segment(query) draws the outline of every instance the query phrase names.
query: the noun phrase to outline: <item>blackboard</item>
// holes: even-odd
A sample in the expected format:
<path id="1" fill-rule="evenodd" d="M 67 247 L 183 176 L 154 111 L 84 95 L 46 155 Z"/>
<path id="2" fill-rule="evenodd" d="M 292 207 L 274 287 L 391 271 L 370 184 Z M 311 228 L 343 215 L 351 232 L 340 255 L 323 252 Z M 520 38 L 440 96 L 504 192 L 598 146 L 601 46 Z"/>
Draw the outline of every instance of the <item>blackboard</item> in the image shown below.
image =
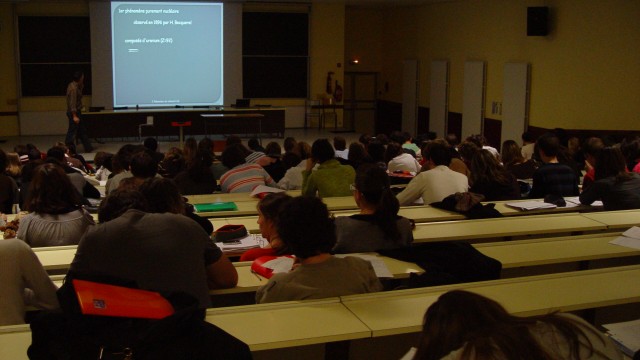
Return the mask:
<path id="1" fill-rule="evenodd" d="M 309 13 L 246 12 L 243 15 L 243 98 L 308 98 L 308 59 L 309 37 Z"/>
<path id="2" fill-rule="evenodd" d="M 85 75 L 84 93 L 89 96 L 91 92 L 91 52 L 89 16 L 18 16 L 18 25 L 21 92 L 22 96 L 64 96 L 66 92 L 66 86 L 72 79 L 73 73 L 78 70 L 84 71 Z"/>

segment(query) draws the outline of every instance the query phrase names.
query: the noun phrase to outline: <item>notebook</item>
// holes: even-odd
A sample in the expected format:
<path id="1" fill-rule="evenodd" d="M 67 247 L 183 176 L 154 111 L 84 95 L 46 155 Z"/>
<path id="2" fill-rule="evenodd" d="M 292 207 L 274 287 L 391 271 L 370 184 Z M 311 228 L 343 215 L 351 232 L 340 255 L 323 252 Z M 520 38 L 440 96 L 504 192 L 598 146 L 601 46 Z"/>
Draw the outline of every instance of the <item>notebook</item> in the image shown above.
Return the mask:
<path id="1" fill-rule="evenodd" d="M 237 205 L 233 202 L 219 202 L 215 203 L 210 203 L 194 204 L 194 209 L 195 207 L 196 212 L 205 212 L 228 211 L 234 211 L 238 210 Z"/>
<path id="2" fill-rule="evenodd" d="M 111 285 L 76 279 L 72 279 L 80 307 L 82 313 L 86 315 L 94 315 L 118 317 L 144 318 L 153 319 L 160 319 L 173 314 L 174 310 L 172 305 L 166 299 L 156 292 Z"/>

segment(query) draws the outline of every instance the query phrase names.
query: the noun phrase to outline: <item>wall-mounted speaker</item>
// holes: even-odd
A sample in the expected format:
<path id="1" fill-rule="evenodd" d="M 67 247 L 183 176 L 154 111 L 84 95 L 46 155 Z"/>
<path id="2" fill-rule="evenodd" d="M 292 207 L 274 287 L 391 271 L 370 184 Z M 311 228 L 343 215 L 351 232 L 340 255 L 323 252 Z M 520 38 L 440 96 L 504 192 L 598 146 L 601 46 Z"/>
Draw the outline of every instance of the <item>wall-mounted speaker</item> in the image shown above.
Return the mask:
<path id="1" fill-rule="evenodd" d="M 548 18 L 549 12 L 548 7 L 527 7 L 527 36 L 544 36 L 548 35 L 548 29 L 549 25 Z"/>

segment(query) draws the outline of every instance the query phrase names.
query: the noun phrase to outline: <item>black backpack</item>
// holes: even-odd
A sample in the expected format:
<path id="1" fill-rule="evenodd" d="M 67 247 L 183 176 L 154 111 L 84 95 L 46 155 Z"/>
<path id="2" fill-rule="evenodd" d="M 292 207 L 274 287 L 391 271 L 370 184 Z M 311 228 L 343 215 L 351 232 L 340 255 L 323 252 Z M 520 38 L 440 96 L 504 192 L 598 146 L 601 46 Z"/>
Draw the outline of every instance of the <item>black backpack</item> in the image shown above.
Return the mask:
<path id="1" fill-rule="evenodd" d="M 439 242 L 416 244 L 409 248 L 377 251 L 382 255 L 401 260 L 415 263 L 426 271 L 421 274 L 410 274 L 409 287 L 421 287 L 442 285 L 489 280 L 499 279 L 502 267 L 499 261 L 483 254 L 467 242 L 461 241 L 450 241 L 446 242 Z"/>
<path id="2" fill-rule="evenodd" d="M 42 360 L 63 359 L 67 360 L 102 359 L 132 359 L 137 360 L 154 359 L 251 359 L 252 355 L 247 345 L 214 325 L 204 321 L 204 310 L 198 308 L 198 301 L 193 296 L 183 293 L 162 294 L 173 306 L 175 310 L 174 314 L 159 320 L 82 315 L 71 280 L 73 278 L 136 288 L 129 282 L 106 277 L 86 276 L 70 273 L 57 293 L 61 306 L 61 311 L 48 311 L 37 314 L 31 322 L 32 343 L 27 352 L 30 359 Z"/>

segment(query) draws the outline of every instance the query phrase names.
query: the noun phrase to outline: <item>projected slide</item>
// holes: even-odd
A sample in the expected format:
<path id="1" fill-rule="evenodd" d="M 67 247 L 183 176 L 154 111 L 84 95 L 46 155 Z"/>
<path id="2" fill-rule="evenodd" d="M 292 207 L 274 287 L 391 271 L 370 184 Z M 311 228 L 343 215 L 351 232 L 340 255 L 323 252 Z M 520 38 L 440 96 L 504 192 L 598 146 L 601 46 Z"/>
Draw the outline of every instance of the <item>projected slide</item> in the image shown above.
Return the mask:
<path id="1" fill-rule="evenodd" d="M 154 107 L 208 105 L 223 105 L 223 3 L 151 2 L 111 2 L 114 107 Z"/>

